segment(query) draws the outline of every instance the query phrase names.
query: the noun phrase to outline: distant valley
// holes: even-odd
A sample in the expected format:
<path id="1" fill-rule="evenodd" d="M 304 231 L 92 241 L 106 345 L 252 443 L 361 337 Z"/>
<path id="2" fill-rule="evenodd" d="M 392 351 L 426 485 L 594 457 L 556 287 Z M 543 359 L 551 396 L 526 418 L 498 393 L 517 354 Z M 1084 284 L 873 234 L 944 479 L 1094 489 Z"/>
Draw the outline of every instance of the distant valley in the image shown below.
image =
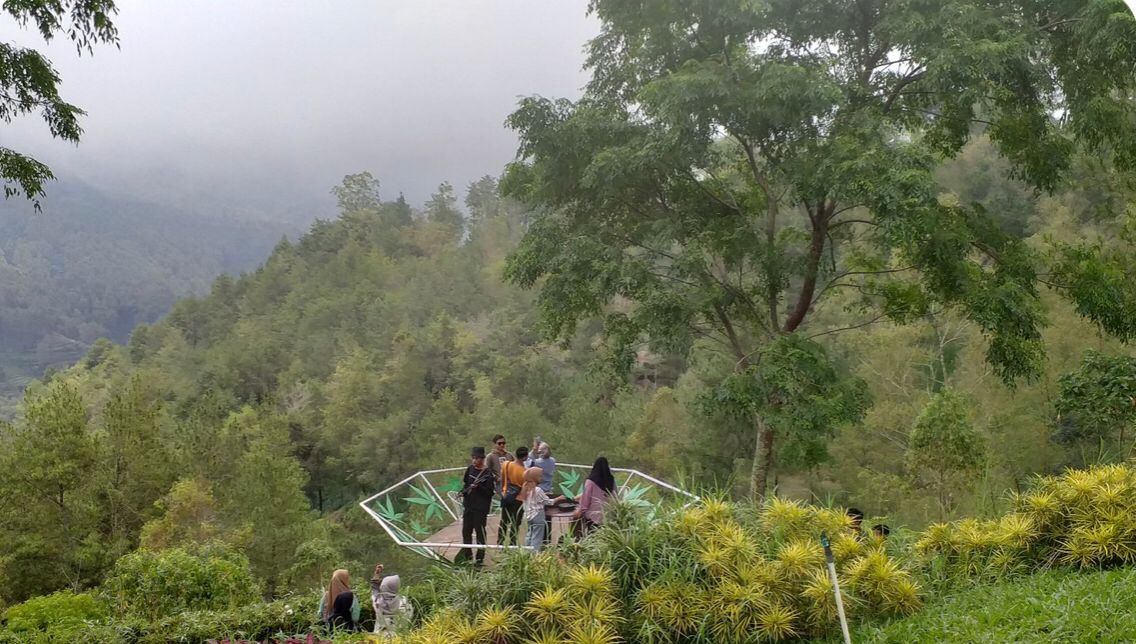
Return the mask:
<path id="1" fill-rule="evenodd" d="M 0 201 L 0 419 L 12 418 L 24 387 L 48 369 L 75 363 L 99 337 L 124 343 L 135 326 L 159 319 L 178 298 L 206 293 L 212 280 L 221 273 L 237 274 L 257 267 L 284 236 L 295 238 L 307 223 L 291 222 L 194 210 L 116 194 L 75 180 L 64 179 L 48 185 L 48 197 L 42 200 L 42 212 L 36 213 L 29 202 L 19 198 Z"/>

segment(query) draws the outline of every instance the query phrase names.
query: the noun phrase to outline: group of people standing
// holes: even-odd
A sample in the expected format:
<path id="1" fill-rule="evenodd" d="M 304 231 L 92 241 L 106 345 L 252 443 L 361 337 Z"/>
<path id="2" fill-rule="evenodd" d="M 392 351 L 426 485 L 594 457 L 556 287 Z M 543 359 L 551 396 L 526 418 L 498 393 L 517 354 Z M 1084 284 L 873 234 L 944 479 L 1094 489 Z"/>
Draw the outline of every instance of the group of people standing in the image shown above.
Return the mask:
<path id="1" fill-rule="evenodd" d="M 493 437 L 494 449 L 487 455 L 483 446 L 471 449 L 471 462 L 463 476 L 463 487 L 459 496 L 463 502 L 462 540 L 465 545 L 479 544 L 487 545 L 486 526 L 494 495 L 500 498 L 501 514 L 496 545 L 518 545 L 522 516 L 528 526 L 524 542 L 525 547 L 538 551 L 551 542 L 552 524 L 547 508 L 569 499 L 563 495 L 552 496 L 557 464 L 547 443 L 537 437 L 532 447 L 520 446 L 514 454 L 508 451 L 506 438 L 499 434 Z M 578 540 L 603 522 L 604 505 L 615 492 L 615 481 L 606 457 L 601 456 L 595 461 L 580 497 L 574 500 L 576 507 L 571 517 L 573 533 Z M 470 548 L 463 548 L 456 557 L 457 562 L 468 561 L 472 556 L 478 565 L 484 562 L 486 548 L 477 548 L 475 556 Z"/>

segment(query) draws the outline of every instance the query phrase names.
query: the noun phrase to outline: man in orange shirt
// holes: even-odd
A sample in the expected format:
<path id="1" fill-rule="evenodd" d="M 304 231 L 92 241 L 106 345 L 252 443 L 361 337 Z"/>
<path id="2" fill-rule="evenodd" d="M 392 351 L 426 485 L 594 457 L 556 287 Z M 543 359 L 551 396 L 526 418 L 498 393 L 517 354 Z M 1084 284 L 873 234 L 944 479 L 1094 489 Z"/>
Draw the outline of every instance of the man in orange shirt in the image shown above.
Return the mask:
<path id="1" fill-rule="evenodd" d="M 522 514 L 522 502 L 516 498 L 524 482 L 524 473 L 525 469 L 522 464 L 527 457 L 529 452 L 528 448 L 522 446 L 517 449 L 515 460 L 501 462 L 500 489 L 501 499 L 501 519 L 499 525 L 497 545 L 508 545 L 509 540 L 514 545 L 518 545 L 518 535 Z"/>

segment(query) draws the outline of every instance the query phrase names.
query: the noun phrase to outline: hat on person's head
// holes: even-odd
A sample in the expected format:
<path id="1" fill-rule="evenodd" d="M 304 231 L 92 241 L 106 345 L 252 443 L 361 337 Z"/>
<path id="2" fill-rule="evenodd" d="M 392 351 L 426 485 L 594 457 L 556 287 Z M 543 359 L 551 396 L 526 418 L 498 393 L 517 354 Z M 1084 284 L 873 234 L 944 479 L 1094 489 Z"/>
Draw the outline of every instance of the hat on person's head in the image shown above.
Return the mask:
<path id="1" fill-rule="evenodd" d="M 473 447 L 471 451 L 471 457 L 478 458 L 485 458 L 485 449 L 479 446 L 477 447 Z"/>

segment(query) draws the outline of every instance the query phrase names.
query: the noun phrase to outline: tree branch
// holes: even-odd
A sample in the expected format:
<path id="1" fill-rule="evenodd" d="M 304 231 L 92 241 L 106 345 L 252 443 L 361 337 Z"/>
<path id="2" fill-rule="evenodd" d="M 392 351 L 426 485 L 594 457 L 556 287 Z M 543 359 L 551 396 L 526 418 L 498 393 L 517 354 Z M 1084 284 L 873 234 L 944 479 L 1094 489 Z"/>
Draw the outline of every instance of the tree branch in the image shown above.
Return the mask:
<path id="1" fill-rule="evenodd" d="M 893 104 L 898 98 L 903 88 L 920 79 L 925 75 L 923 66 L 918 66 L 899 80 L 895 86 L 891 90 L 882 107 L 882 112 L 886 114 L 890 111 Z"/>
<path id="2" fill-rule="evenodd" d="M 839 227 L 846 224 L 859 223 L 874 226 L 880 225 L 876 222 L 868 220 L 856 219 L 845 219 L 838 222 L 832 224 L 828 227 L 830 231 L 831 230 Z"/>
<path id="3" fill-rule="evenodd" d="M 876 323 L 885 317 L 883 313 L 867 321 L 853 325 L 832 329 L 814 334 L 806 337 L 805 339 L 810 339 L 822 336 L 860 328 Z"/>
<path id="4" fill-rule="evenodd" d="M 803 321 L 811 308 L 825 242 L 827 235 L 827 216 L 834 207 L 834 203 L 818 207 L 818 214 L 813 223 L 811 238 L 803 283 L 795 307 L 787 319 L 784 328 L 786 332 L 795 331 Z"/>
<path id="5" fill-rule="evenodd" d="M 695 177 L 692 171 L 688 170 L 686 173 L 691 180 L 700 190 L 714 201 L 726 208 L 742 214 L 742 209 L 735 203 L 732 204 L 725 201 L 708 188 L 700 181 Z"/>
<path id="6" fill-rule="evenodd" d="M 744 361 L 746 357 L 746 353 L 743 348 L 731 322 L 719 303 L 714 303 L 713 307 L 718 318 L 722 325 L 736 356 L 740 361 Z"/>

